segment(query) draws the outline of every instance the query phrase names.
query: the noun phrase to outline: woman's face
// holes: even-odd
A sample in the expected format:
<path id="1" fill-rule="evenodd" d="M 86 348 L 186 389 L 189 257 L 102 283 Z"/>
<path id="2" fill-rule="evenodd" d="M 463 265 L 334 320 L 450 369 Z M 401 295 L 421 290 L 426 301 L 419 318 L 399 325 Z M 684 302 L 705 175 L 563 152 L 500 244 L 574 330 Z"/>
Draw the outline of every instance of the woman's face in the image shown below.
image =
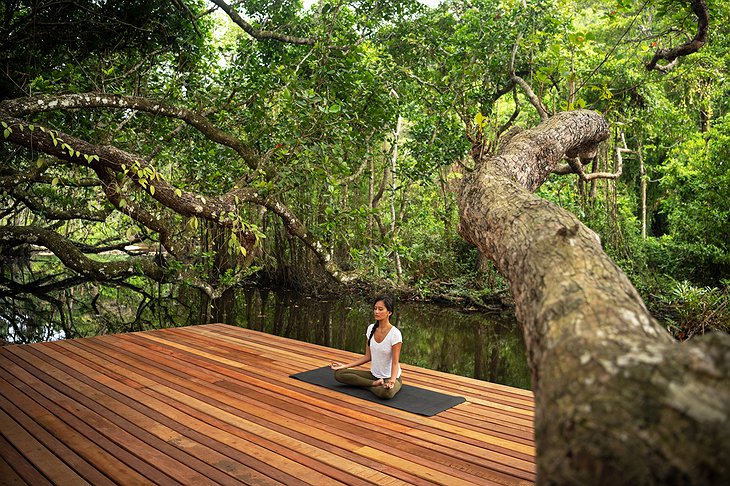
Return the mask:
<path id="1" fill-rule="evenodd" d="M 389 317 L 392 313 L 388 311 L 383 301 L 377 301 L 374 305 L 374 316 L 376 320 L 380 321 Z"/>

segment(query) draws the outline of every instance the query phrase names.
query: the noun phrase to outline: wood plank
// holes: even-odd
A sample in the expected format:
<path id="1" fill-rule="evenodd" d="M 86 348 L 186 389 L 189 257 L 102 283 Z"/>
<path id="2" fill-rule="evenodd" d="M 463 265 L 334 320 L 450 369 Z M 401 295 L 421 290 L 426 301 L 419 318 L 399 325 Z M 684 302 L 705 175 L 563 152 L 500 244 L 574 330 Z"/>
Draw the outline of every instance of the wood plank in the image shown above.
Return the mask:
<path id="1" fill-rule="evenodd" d="M 350 360 L 356 354 L 222 324 L 213 324 L 4 348 L 0 352 L 0 474 L 8 484 L 85 484 L 204 484 L 480 484 L 525 485 L 534 483 L 534 401 L 530 390 L 520 390 L 403 364 L 409 384 L 466 397 L 468 401 L 433 417 L 423 417 L 289 378 L 290 374 L 321 366 L 332 360 Z M 40 465 L 40 457 L 51 457 L 51 463 Z"/>
<path id="2" fill-rule="evenodd" d="M 509 439 L 505 440 L 504 438 L 496 437 L 490 437 L 487 442 L 498 445 L 503 444 L 507 442 L 511 442 Z M 534 449 L 530 447 L 523 447 L 517 446 L 516 450 L 520 450 L 523 452 L 530 454 L 534 454 Z M 457 427 L 444 423 L 444 429 L 453 431 Z M 189 350 L 193 342 L 189 339 L 189 335 L 185 341 Z M 472 436 L 478 435 L 478 433 L 464 432 L 463 435 Z M 202 346 L 203 348 L 209 345 L 211 343 L 203 343 Z"/>
<path id="3" fill-rule="evenodd" d="M 129 393 L 122 394 L 107 386 L 100 380 L 89 379 L 90 372 L 81 366 L 79 362 L 75 362 L 74 371 L 83 371 L 79 380 L 69 380 L 65 382 L 91 400 L 82 400 L 90 407 L 100 411 L 103 406 L 109 411 L 113 410 L 114 414 L 107 413 L 103 414 L 113 422 L 129 430 L 129 423 L 149 433 L 145 440 L 152 446 L 191 467 L 211 480 L 221 483 L 229 482 L 232 478 L 248 482 L 254 481 L 263 484 L 280 484 L 252 471 L 250 467 L 246 466 L 216 450 L 214 443 L 206 436 L 190 434 L 188 426 L 173 420 L 162 420 L 154 408 L 138 407 L 135 398 L 139 391 L 131 387 Z M 65 372 L 72 372 L 60 361 L 66 357 L 48 351 L 44 356 L 53 358 L 50 363 Z"/>
<path id="4" fill-rule="evenodd" d="M 185 345 L 172 339 L 167 332 L 164 339 L 147 335 L 146 334 L 145 339 L 166 342 L 170 345 L 178 349 L 182 349 L 186 350 L 188 354 L 178 356 L 178 359 L 191 359 L 189 356 L 195 354 L 195 348 L 189 345 L 190 341 L 189 337 L 184 340 Z M 530 469 L 528 473 L 531 478 L 534 477 L 533 468 L 531 463 L 519 462 L 516 464 Z M 403 414 L 414 420 L 423 420 L 424 418 L 411 414 L 405 413 Z M 312 387 L 319 393 L 323 389 L 307 384 L 303 384 L 299 386 Z M 338 393 L 326 390 L 328 392 L 334 394 L 338 401 L 344 396 Z M 353 397 L 346 397 L 346 399 L 354 401 L 356 403 L 364 403 L 360 400 Z M 238 363 L 237 367 L 234 364 L 234 368 L 238 368 L 245 365 Z M 388 408 L 391 414 L 398 412 Z M 490 447 L 490 446 L 486 441 L 483 445 Z M 366 414 L 365 418 L 373 415 L 371 414 Z M 202 354 L 209 354 L 209 353 L 201 351 Z M 393 424 L 389 422 L 387 426 L 391 426 Z M 423 449 L 428 451 L 431 447 Z M 482 455 L 484 455 L 486 451 L 482 451 Z M 300 396 L 298 400 L 302 400 Z M 340 406 L 335 402 L 336 406 Z M 302 382 L 295 382 L 298 384 Z M 364 402 L 369 404 L 371 402 Z M 412 426 L 416 424 L 409 424 Z M 225 360 L 231 361 L 226 358 Z M 383 407 L 376 404 L 379 407 Z"/>
<path id="5" fill-rule="evenodd" d="M 180 358 L 182 359 L 182 355 Z M 300 382 L 295 382 L 298 383 Z M 411 413 L 410 415 L 412 415 Z M 338 395 L 339 395 L 339 394 L 338 393 Z"/>
<path id="6" fill-rule="evenodd" d="M 86 343 L 87 350 L 75 350 L 79 355 L 83 356 L 97 369 L 115 369 L 114 373 L 122 373 L 130 379 L 137 381 L 145 387 L 145 393 L 135 395 L 135 399 L 146 403 L 157 411 L 169 412 L 173 407 L 165 407 L 165 401 L 158 398 L 171 398 L 170 404 L 178 408 L 191 403 L 197 404 L 199 410 L 201 406 L 196 400 L 210 398 L 210 394 L 206 392 L 200 395 L 201 399 L 192 398 L 183 391 L 179 393 L 174 389 L 165 384 L 166 380 L 158 381 L 150 378 L 161 373 L 156 369 L 136 370 L 132 367 L 126 367 L 119 361 L 109 362 L 108 358 L 120 354 L 112 350 L 108 349 L 100 353 L 94 353 L 92 348 L 99 345 Z M 262 459 L 281 470 L 289 470 L 292 475 L 285 479 L 290 483 L 294 482 L 303 474 L 316 485 L 331 479 L 322 475 L 320 471 L 300 469 L 299 464 L 269 454 L 267 450 L 261 449 Z M 254 424 L 246 422 L 239 428 L 248 432 L 244 434 L 255 441 L 266 431 L 260 430 L 250 433 L 255 428 Z M 227 412 L 213 404 L 213 406 L 202 406 L 208 412 L 210 417 L 220 417 Z M 193 425 L 189 413 L 181 414 L 175 410 L 173 414 L 184 418 L 188 427 Z M 256 447 L 254 443 L 238 444 L 248 450 Z M 236 442 L 236 437 L 224 437 L 226 442 Z M 291 443 L 290 438 L 282 435 L 280 439 Z M 264 443 L 269 444 L 272 438 L 265 437 Z M 197 427 L 207 428 L 201 423 L 195 423 Z M 242 422 L 242 418 L 238 417 L 236 422 Z M 140 374 L 141 371 L 146 371 L 145 375 Z M 328 469 L 326 465 L 320 469 Z M 216 434 L 221 434 L 219 429 Z M 348 476 L 349 481 L 353 479 Z M 191 380 L 187 379 L 186 384 Z M 210 400 L 205 403 L 210 404 Z"/>
<path id="7" fill-rule="evenodd" d="M 3 457 L 0 451 L 0 477 L 3 484 L 9 486 L 24 486 L 29 485 L 10 465 Z"/>
<path id="8" fill-rule="evenodd" d="M 314 443 L 321 448 L 334 451 L 342 456 L 351 458 L 355 456 L 344 449 L 339 449 L 328 442 L 321 441 L 311 435 L 309 431 L 302 433 L 259 417 L 257 413 L 251 414 L 246 410 L 253 410 L 266 409 L 271 415 L 286 415 L 286 411 L 290 408 L 287 403 L 282 403 L 282 395 L 275 394 L 265 395 L 256 391 L 256 387 L 245 390 L 233 390 L 229 387 L 220 387 L 220 377 L 214 374 L 208 381 L 216 392 L 221 392 L 233 397 L 234 401 L 240 409 L 230 408 L 238 415 L 246 415 L 247 419 L 263 424 L 272 429 L 282 432 L 288 437 L 295 438 L 300 441 Z M 318 414 L 313 414 L 309 418 L 295 415 L 291 416 L 294 421 L 311 418 L 314 424 L 320 422 Z M 388 469 L 383 469 L 382 464 L 374 463 L 364 465 L 379 469 L 384 473 L 389 473 Z M 201 378 L 194 375 L 191 377 L 184 377 L 184 382 L 195 381 Z M 415 478 L 406 476 L 402 479 L 413 485 Z M 387 480 L 381 477 L 376 483 L 386 482 L 391 484 L 394 479 Z M 294 408 L 300 409 L 302 404 L 299 400 L 290 402 L 295 403 Z M 166 361 L 173 365 L 182 361 L 176 359 Z M 162 365 L 160 369 L 169 367 Z M 205 395 L 210 396 L 211 391 Z M 197 385 L 195 389 L 201 389 Z"/>
<path id="9" fill-rule="evenodd" d="M 234 478 L 244 481 L 265 484 L 282 484 L 259 474 L 252 474 L 250 469 L 167 426 L 174 422 L 154 420 L 134 408 L 135 399 L 140 397 L 143 393 L 128 384 L 134 382 L 129 376 L 119 375 L 115 378 L 124 378 L 125 384 L 115 380 L 105 380 L 97 370 L 84 365 L 82 361 L 74 360 L 74 369 L 79 375 L 79 379 L 69 379 L 67 383 L 84 394 L 80 401 L 98 410 L 106 409 L 105 417 L 126 430 L 134 430 L 142 436 L 139 429 L 143 429 L 150 434 L 143 439 L 152 447 L 186 464 L 197 472 L 218 483 L 225 483 Z M 59 367 L 59 373 L 71 371 L 60 360 L 69 359 L 54 348 L 57 343 L 51 343 L 44 353 L 49 363 Z M 159 418 L 155 404 L 142 408 L 149 414 Z M 173 414 L 173 419 L 182 420 L 187 419 L 183 414 Z M 291 476 L 281 476 L 284 481 L 298 482 Z M 110 384 L 126 394 L 120 393 L 113 389 L 104 387 Z M 84 378 L 95 384 L 95 388 L 83 382 Z M 114 413 L 109 413 L 112 409 L 106 407 L 113 407 Z M 272 467 L 270 472 L 277 473 Z"/>
<path id="10" fill-rule="evenodd" d="M 118 457 L 140 475 L 129 474 L 143 484 L 179 483 L 164 473 L 153 464 L 145 461 L 128 448 L 122 447 L 124 442 L 114 435 L 115 429 L 97 418 L 95 413 L 84 409 L 37 378 L 37 374 L 32 373 L 10 359 L 15 357 L 11 354 L 4 354 L 2 368 L 10 370 L 17 380 L 13 383 L 15 387 L 67 424 L 77 433 L 85 438 L 95 449 L 106 451 L 111 457 Z"/>
<path id="11" fill-rule="evenodd" d="M 81 477 L 72 469 L 57 457 L 45 448 L 39 441 L 24 429 L 11 417 L 0 409 L 0 430 L 7 441 L 14 446 L 23 457 L 27 458 L 30 463 L 42 474 L 47 477 L 64 477 L 69 485 L 87 486 L 90 484 Z"/>
<path id="12" fill-rule="evenodd" d="M 179 360 L 171 360 L 156 361 L 152 358 L 146 358 L 133 352 L 136 348 L 128 342 L 110 343 L 114 348 L 98 347 L 99 356 L 107 356 L 111 355 L 119 358 L 121 363 L 125 361 L 130 365 L 141 362 L 149 362 L 150 366 L 148 377 L 159 377 L 157 382 L 166 384 L 177 391 L 198 397 L 208 403 L 225 406 L 235 404 L 239 408 L 234 411 L 239 416 L 245 415 L 248 420 L 256 421 L 260 424 L 264 424 L 273 430 L 283 430 L 286 439 L 298 433 L 293 429 L 284 427 L 276 424 L 276 420 L 269 420 L 270 416 L 281 416 L 283 411 L 279 408 L 269 409 L 268 417 L 262 410 L 267 408 L 259 400 L 237 394 L 231 394 L 226 390 L 216 385 L 220 377 L 206 373 L 197 372 L 181 366 Z M 358 465 L 354 471 L 352 465 L 347 465 L 335 456 L 326 456 L 325 461 L 325 467 L 321 464 L 316 467 L 326 469 L 326 463 L 336 464 L 356 476 L 363 477 L 374 477 L 379 474 L 377 470 L 366 471 Z M 313 442 L 314 438 L 306 435 L 300 435 L 298 447 L 308 440 Z M 323 442 L 317 445 L 327 448 L 331 448 L 329 443 Z M 310 454 L 319 456 L 322 452 L 310 450 Z M 383 477 L 378 478 L 378 482 L 391 479 Z M 348 484 L 354 480 L 350 476 Z M 134 371 L 132 367 L 126 368 Z M 243 405 L 250 404 L 248 408 Z M 253 413 L 247 412 L 252 409 Z M 143 352 L 144 348 L 138 352 Z M 281 406 L 281 402 L 276 405 Z"/>
<path id="13" fill-rule="evenodd" d="M 153 483 L 129 467 L 129 463 L 135 463 L 128 458 L 122 450 L 117 449 L 112 444 L 111 453 L 100 447 L 94 441 L 94 436 L 86 437 L 54 414 L 52 410 L 45 409 L 41 403 L 36 403 L 31 397 L 19 392 L 10 397 L 16 405 L 26 411 L 30 417 L 56 437 L 62 440 L 69 447 L 117 483 L 130 481 L 136 484 Z M 77 423 L 81 422 L 74 418 L 71 423 Z"/>
<path id="14" fill-rule="evenodd" d="M 321 420 L 318 421 L 318 427 L 308 427 L 304 425 L 300 425 L 294 417 L 291 417 L 292 421 L 286 418 L 282 418 L 283 414 L 281 409 L 277 408 L 267 412 L 260 408 L 256 408 L 253 415 L 265 420 L 269 420 L 278 423 L 282 426 L 290 427 L 287 434 L 298 433 L 305 437 L 309 436 L 321 438 L 327 442 L 339 444 L 344 449 L 351 449 L 359 447 L 359 444 L 343 443 L 339 436 L 333 435 L 327 435 L 326 429 L 321 428 Z M 219 396 L 216 392 L 211 390 L 208 394 L 210 396 Z M 258 402 L 253 402 L 252 405 L 261 404 Z M 236 414 L 243 413 L 240 409 Z"/>
<path id="15" fill-rule="evenodd" d="M 508 387 L 475 380 L 411 366 L 403 364 L 404 373 L 408 371 L 409 381 L 415 385 L 447 393 L 473 395 L 470 399 L 477 403 L 490 404 L 499 408 L 504 411 L 511 411 L 526 416 L 531 420 L 533 416 L 534 400 L 530 391 L 511 388 L 517 392 L 504 392 Z M 325 365 L 329 360 L 322 360 L 322 353 L 329 350 L 317 345 L 296 342 L 297 349 L 293 349 L 286 345 L 281 344 L 271 336 L 261 337 L 251 334 L 250 330 L 239 328 L 233 328 L 242 331 L 245 337 L 232 335 L 230 329 L 227 334 L 231 342 L 239 345 L 245 342 L 248 347 L 254 347 L 262 352 L 261 356 L 272 358 L 283 358 L 286 364 L 292 363 L 290 353 L 294 353 L 300 363 L 305 363 L 298 372 Z M 343 351 L 335 351 L 332 356 L 332 360 L 351 360 L 359 355 Z M 207 329 L 195 329 L 195 333 L 212 333 Z M 305 352 L 297 347 L 312 348 L 312 352 Z M 430 384 L 437 381 L 440 385 L 437 389 Z M 476 386 L 473 382 L 484 383 L 484 386 Z M 491 396 L 490 401 L 478 397 Z M 458 378 L 472 381 L 463 383 Z M 508 402 L 505 397 L 510 398 Z"/>
<path id="16" fill-rule="evenodd" d="M 61 399 L 63 403 L 73 403 L 72 408 L 84 407 L 93 413 L 94 417 L 101 424 L 101 428 L 114 431 L 116 439 L 127 445 L 129 450 L 148 457 L 152 461 L 161 469 L 165 470 L 171 477 L 183 483 L 204 482 L 213 479 L 219 482 L 227 477 L 220 474 L 197 457 L 185 454 L 169 443 L 182 440 L 179 436 L 172 435 L 164 437 L 163 441 L 155 440 L 158 436 L 153 435 L 160 430 L 148 430 L 136 421 L 139 417 L 128 419 L 119 414 L 119 410 L 124 406 L 123 402 L 117 403 L 113 410 L 103 407 L 96 400 L 100 397 L 90 388 L 85 387 L 72 375 L 79 371 L 78 367 L 62 370 L 58 368 L 58 364 L 51 359 L 41 360 L 36 354 L 38 350 L 26 349 L 17 351 L 17 355 L 46 374 L 45 382 L 68 398 Z"/>
<path id="17" fill-rule="evenodd" d="M 261 344 L 268 344 L 275 348 L 280 348 L 286 350 L 292 350 L 291 346 L 295 346 L 298 353 L 303 353 L 307 350 L 311 350 L 305 355 L 320 359 L 329 354 L 344 356 L 358 355 L 347 351 L 331 349 L 320 345 L 287 339 L 274 341 L 270 340 L 271 335 L 235 326 L 220 324 L 212 324 L 205 326 L 197 326 L 190 331 L 197 333 L 210 333 L 228 336 L 239 342 L 257 342 Z M 449 382 L 457 383 L 482 391 L 489 391 L 501 393 L 507 396 L 514 396 L 524 400 L 528 403 L 534 403 L 534 398 L 531 391 L 471 378 L 459 376 L 419 367 L 411 367 L 418 373 L 445 379 Z"/>
<path id="18" fill-rule="evenodd" d="M 479 420 L 486 420 L 490 422 L 505 425 L 503 428 L 497 427 L 493 430 L 497 431 L 498 436 L 509 439 L 511 435 L 523 438 L 525 443 L 531 443 L 534 433 L 531 418 L 527 419 L 520 419 L 523 421 L 519 425 L 519 431 L 509 430 L 510 422 L 504 419 L 504 411 L 499 412 L 489 408 L 486 415 L 479 416 Z M 449 419 L 445 416 L 436 418 L 436 420 L 441 420 L 449 422 L 462 420 L 458 417 L 464 417 L 465 425 L 469 428 L 469 424 L 475 421 L 476 415 L 463 411 L 464 407 L 457 407 L 451 411 L 457 416 Z M 506 435 L 499 435 L 503 433 Z M 498 420 L 496 417 L 500 417 Z M 511 422 L 515 422 L 516 419 Z"/>
<path id="19" fill-rule="evenodd" d="M 115 484 L 111 480 L 56 437 L 40 425 L 44 416 L 51 416 L 47 412 L 38 410 L 39 406 L 34 402 L 28 399 L 1 377 L 0 380 L 0 388 L 2 392 L 0 396 L 0 411 L 4 412 L 34 437 L 52 454 L 60 459 L 91 484 L 95 485 Z M 26 412 L 30 413 L 37 412 L 38 422 L 29 416 Z"/>
<path id="20" fill-rule="evenodd" d="M 4 431 L 0 428 L 0 455 L 6 463 L 12 467 L 14 474 L 11 473 L 12 477 L 16 475 L 21 478 L 24 483 L 35 486 L 44 486 L 52 484 L 31 462 L 6 439 Z"/>

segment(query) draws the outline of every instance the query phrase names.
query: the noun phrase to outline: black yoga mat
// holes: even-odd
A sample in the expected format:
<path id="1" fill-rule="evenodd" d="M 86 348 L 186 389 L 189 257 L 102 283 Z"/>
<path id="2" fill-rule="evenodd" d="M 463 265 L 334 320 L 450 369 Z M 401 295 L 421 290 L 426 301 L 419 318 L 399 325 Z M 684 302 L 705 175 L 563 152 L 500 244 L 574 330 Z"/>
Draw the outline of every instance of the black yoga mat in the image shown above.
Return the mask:
<path id="1" fill-rule="evenodd" d="M 403 384 L 401 390 L 391 399 L 380 399 L 367 389 L 341 384 L 334 379 L 334 371 L 327 366 L 320 368 L 292 375 L 290 376 L 308 383 L 318 385 L 353 396 L 402 410 L 426 416 L 432 416 L 465 401 L 464 397 L 449 395 L 409 385 Z"/>

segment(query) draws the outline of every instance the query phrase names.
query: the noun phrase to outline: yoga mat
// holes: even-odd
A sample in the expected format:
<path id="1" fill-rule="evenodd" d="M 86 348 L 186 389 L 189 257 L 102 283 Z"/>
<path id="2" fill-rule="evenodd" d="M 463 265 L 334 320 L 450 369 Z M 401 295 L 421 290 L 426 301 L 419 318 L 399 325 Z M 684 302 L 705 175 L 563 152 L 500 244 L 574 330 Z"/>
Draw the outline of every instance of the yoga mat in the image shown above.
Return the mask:
<path id="1" fill-rule="evenodd" d="M 391 399 L 380 399 L 367 389 L 338 383 L 334 378 L 334 371 L 327 366 L 292 375 L 291 377 L 309 383 L 318 385 L 353 396 L 402 410 L 426 416 L 432 416 L 465 401 L 464 397 L 449 395 L 409 385 L 403 384 L 400 391 Z"/>

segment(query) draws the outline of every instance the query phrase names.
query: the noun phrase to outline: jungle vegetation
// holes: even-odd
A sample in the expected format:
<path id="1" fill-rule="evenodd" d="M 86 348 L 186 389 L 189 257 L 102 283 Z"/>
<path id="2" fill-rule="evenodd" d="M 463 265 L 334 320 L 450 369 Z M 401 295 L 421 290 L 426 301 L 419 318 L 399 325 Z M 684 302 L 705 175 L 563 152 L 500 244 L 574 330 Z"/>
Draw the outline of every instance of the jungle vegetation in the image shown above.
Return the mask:
<path id="1" fill-rule="evenodd" d="M 249 280 L 313 291 L 389 287 L 422 299 L 448 295 L 484 305 L 509 292 L 526 341 L 535 396 L 538 479 L 541 484 L 725 484 L 730 476 L 727 403 L 730 399 L 728 315 L 729 122 L 727 90 L 729 6 L 718 0 L 615 2 L 544 0 L 456 0 L 432 7 L 409 0 L 338 2 L 183 0 L 164 2 L 80 1 L 12 1 L 2 4 L 0 121 L 2 125 L 1 296 L 6 328 L 43 320 L 69 327 L 75 314 L 92 315 L 89 333 L 125 330 L 150 322 L 178 322 L 161 303 L 175 300 L 192 309 L 192 323 L 216 320 L 216 303 L 227 290 Z"/>
<path id="2" fill-rule="evenodd" d="M 159 301 L 195 302 L 187 320 L 214 320 L 216 298 L 242 282 L 266 282 L 314 293 L 336 290 L 335 281 L 367 288 L 393 288 L 412 298 L 445 298 L 486 306 L 506 300 L 508 283 L 483 255 L 459 236 L 457 206 L 451 183 L 469 169 L 472 156 L 494 153 L 512 128 L 533 126 L 542 119 L 530 96 L 552 113 L 584 107 L 602 113 L 610 124 L 611 134 L 582 174 L 551 175 L 538 194 L 572 212 L 600 235 L 604 250 L 618 263 L 674 336 L 682 340 L 710 329 L 727 329 L 730 224 L 727 154 L 730 149 L 730 116 L 727 109 L 728 9 L 723 2 L 708 2 L 707 42 L 696 52 L 646 68 L 656 54 L 682 45 L 699 31 L 689 2 L 488 1 L 448 1 L 433 8 L 411 0 L 343 2 L 247 1 L 232 4 L 186 0 L 174 2 L 4 2 L 0 14 L 2 144 L 0 246 L 3 262 L 0 297 L 4 327 L 43 321 L 74 327 L 73 313 L 92 315 L 110 329 L 125 330 L 161 319 Z"/>

